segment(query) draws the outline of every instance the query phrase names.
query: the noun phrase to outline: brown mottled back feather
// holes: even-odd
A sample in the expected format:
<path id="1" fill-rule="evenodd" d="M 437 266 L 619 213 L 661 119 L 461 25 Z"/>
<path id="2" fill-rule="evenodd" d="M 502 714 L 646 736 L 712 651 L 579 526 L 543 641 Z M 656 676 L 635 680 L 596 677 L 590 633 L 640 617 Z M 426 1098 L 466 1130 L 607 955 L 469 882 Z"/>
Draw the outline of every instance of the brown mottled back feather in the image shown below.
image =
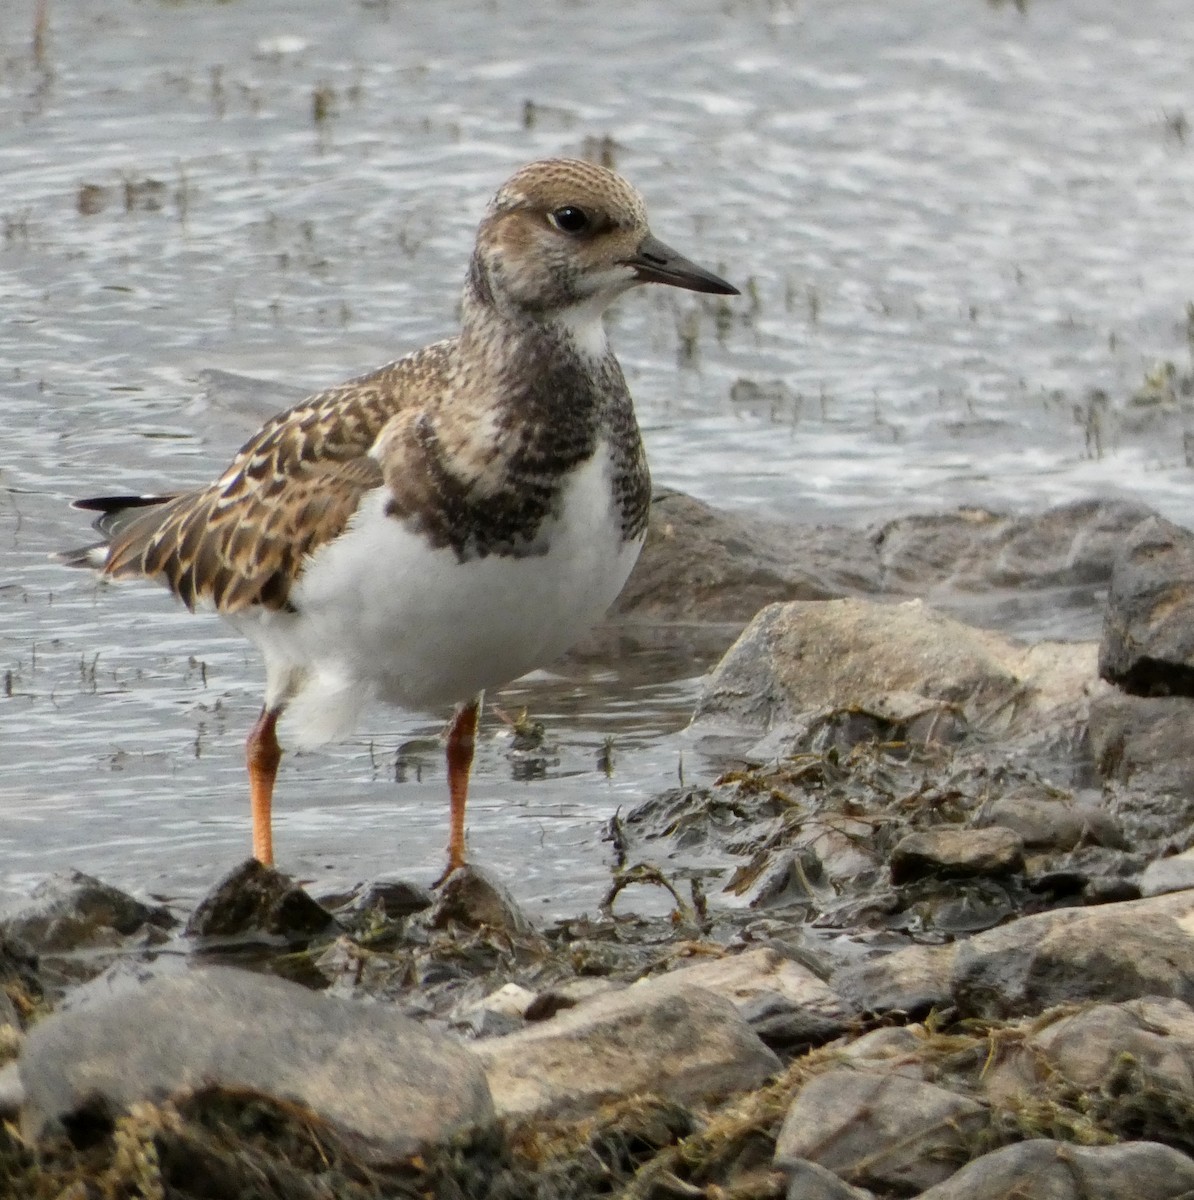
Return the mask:
<path id="1" fill-rule="evenodd" d="M 223 476 L 207 488 L 182 494 L 129 520 L 113 537 L 103 572 L 113 576 L 142 576 L 161 579 L 190 609 L 205 600 L 222 613 L 237 613 L 258 604 L 273 609 L 287 608 L 289 595 L 308 555 L 341 533 L 366 492 L 383 485 L 382 469 L 368 453 L 385 423 L 407 403 L 411 387 L 442 373 L 450 346 L 440 342 L 416 354 L 314 396 L 269 421 L 239 452 Z"/>

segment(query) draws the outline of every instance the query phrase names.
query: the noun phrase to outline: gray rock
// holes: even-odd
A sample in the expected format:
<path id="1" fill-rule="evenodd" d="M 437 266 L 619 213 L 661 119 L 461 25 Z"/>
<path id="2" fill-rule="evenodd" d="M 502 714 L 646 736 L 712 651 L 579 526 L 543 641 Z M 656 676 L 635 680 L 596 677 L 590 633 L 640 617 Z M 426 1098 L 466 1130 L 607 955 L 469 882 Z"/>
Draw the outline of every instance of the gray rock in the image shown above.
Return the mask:
<path id="1" fill-rule="evenodd" d="M 836 1017 L 793 1003 L 789 998 L 778 992 L 760 992 L 738 1008 L 740 1013 L 764 1044 L 779 1052 L 791 1053 L 798 1050 L 813 1048 L 839 1037 L 848 1027 L 849 1022 L 844 1017 Z"/>
<path id="2" fill-rule="evenodd" d="M 821 1043 L 839 1034 L 858 1013 L 809 968 L 771 948 L 760 948 L 703 960 L 636 983 L 634 989 L 653 988 L 661 995 L 670 990 L 683 992 L 695 987 L 708 989 L 729 999 L 765 1043 L 774 1047 Z"/>
<path id="3" fill-rule="evenodd" d="M 932 874 L 955 877 L 1010 874 L 1022 869 L 1024 864 L 1024 842 L 1018 834 L 1007 828 L 996 826 L 984 829 L 935 828 L 906 835 L 893 849 L 890 864 L 892 882 L 898 885 Z"/>
<path id="4" fill-rule="evenodd" d="M 1046 912 L 1024 917 L 949 945 L 908 947 L 840 968 L 828 982 L 845 1001 L 867 1012 L 924 1012 L 933 1006 L 956 1005 L 965 1016 L 1006 1018 L 1036 1014 L 1055 1005 L 1093 1000 L 1122 1001 L 1151 995 L 1169 996 L 1194 1004 L 1194 890 L 1147 899 Z"/>
<path id="5" fill-rule="evenodd" d="M 523 1028 L 525 1023 L 525 1014 L 537 998 L 535 993 L 514 983 L 508 983 L 478 1000 L 467 1000 L 454 1007 L 448 1019 L 452 1028 L 465 1031 L 472 1037 L 485 1038 L 502 1036 Z"/>
<path id="6" fill-rule="evenodd" d="M 1186 851 L 1184 853 L 1157 859 L 1148 864 L 1140 878 L 1139 884 L 1142 895 L 1149 897 L 1194 888 L 1194 852 Z"/>
<path id="7" fill-rule="evenodd" d="M 994 633 L 970 628 L 915 601 L 891 606 L 848 599 L 771 605 L 758 614 L 711 675 L 697 704 L 697 719 L 713 716 L 748 729 L 766 730 L 827 709 L 860 709 L 907 723 L 915 711 L 946 707 L 961 711 L 971 725 L 1002 733 L 1013 727 L 1038 728 L 1043 720 L 1076 720 L 1084 714 L 1094 666 L 1094 646 L 1044 643 L 1028 647 Z M 928 721 L 924 729 L 930 735 L 935 723 Z"/>
<path id="8" fill-rule="evenodd" d="M 1090 844 L 1122 848 L 1126 842 L 1118 821 L 1096 802 L 1076 804 L 1069 794 L 1053 793 L 1037 795 L 1015 795 L 1001 796 L 984 806 L 977 819 L 981 826 L 1001 827 L 1014 831 L 1028 850 L 1072 850 L 1082 844 Z"/>
<path id="9" fill-rule="evenodd" d="M 289 877 L 250 858 L 232 870 L 201 900 L 188 921 L 184 932 L 190 937 L 251 939 L 258 937 L 302 940 L 329 930 L 335 925 L 335 918 Z"/>
<path id="10" fill-rule="evenodd" d="M 874 535 L 885 587 L 923 595 L 927 585 L 946 585 L 958 591 L 973 594 L 999 589 L 1086 587 L 1104 583 L 1110 578 L 1117 551 L 1125 535 L 1153 512 L 1140 504 L 1118 500 L 1084 500 L 1064 504 L 1035 515 L 1009 516 L 972 508 L 941 514 L 904 516 L 886 524 Z"/>
<path id="11" fill-rule="evenodd" d="M 421 884 L 400 879 L 396 880 L 375 880 L 353 897 L 345 911 L 355 914 L 374 914 L 390 921 L 395 921 L 422 911 L 432 906 L 434 899 L 432 892 Z"/>
<path id="12" fill-rule="evenodd" d="M 452 1017 L 448 1023 L 451 1029 L 470 1038 L 481 1039 L 493 1039 L 508 1035 L 520 1030 L 526 1025 L 522 1019 L 505 1013 L 480 1007 L 475 1007 Z"/>
<path id="13" fill-rule="evenodd" d="M 1194 695 L 1194 534 L 1154 515 L 1138 525 L 1125 540 L 1114 565 L 1099 656 L 1099 675 L 1126 691 L 1143 696 Z"/>
<path id="14" fill-rule="evenodd" d="M 537 937 L 532 925 L 507 888 L 487 872 L 470 864 L 453 872 L 438 890 L 433 906 L 426 918 L 431 928 L 444 928 L 451 922 L 469 928 L 487 928 L 521 939 Z"/>
<path id="15" fill-rule="evenodd" d="M 1112 810 L 1137 841 L 1142 837 L 1162 838 L 1181 831 L 1194 822 L 1194 700 L 1183 696 L 1141 697 L 1110 691 L 1091 702 L 1088 727 L 1091 752 L 1099 775 L 1109 784 Z"/>
<path id="16" fill-rule="evenodd" d="M 958 946 L 951 977 L 951 997 L 965 1015 L 1003 1018 L 1036 1014 L 1053 1005 L 1091 1000 L 1120 1001 L 1148 995 L 1170 996 L 1194 1003 L 1194 892 L 1181 892 L 1149 899 L 1035 914 L 974 936 Z"/>
<path id="17" fill-rule="evenodd" d="M 948 513 L 902 517 L 874 529 L 784 524 L 717 510 L 689 496 L 662 488 L 654 496 L 647 541 L 634 571 L 616 604 L 615 615 L 656 621 L 746 622 L 767 603 L 794 600 L 815 600 L 867 594 L 929 595 L 942 607 L 989 618 L 998 603 L 1005 610 L 1007 590 L 1049 589 L 1051 610 L 1062 610 L 1069 637 L 1077 620 L 1095 626 L 1089 590 L 1109 580 L 1116 551 L 1125 534 L 1152 513 L 1146 507 L 1118 500 L 1079 501 L 1027 516 L 1009 516 L 970 508 Z"/>
<path id="18" fill-rule="evenodd" d="M 914 1193 L 941 1182 L 971 1156 L 970 1146 L 988 1121 L 985 1107 L 938 1086 L 895 1074 L 877 1075 L 850 1069 L 834 1069 L 812 1078 L 797 1094 L 787 1114 L 777 1140 L 775 1163 L 781 1169 L 793 1161 L 808 1159 L 827 1168 L 849 1183 Z"/>
<path id="19" fill-rule="evenodd" d="M 1060 1018 L 1034 1030 L 1022 1042 L 1009 1042 L 995 1064 L 983 1076 L 984 1088 L 993 1101 L 1020 1101 L 1041 1090 L 1044 1064 L 1081 1089 L 1096 1092 L 1109 1085 L 1117 1069 L 1130 1060 L 1133 1088 L 1143 1087 L 1181 1097 L 1194 1094 L 1194 1010 L 1181 1000 L 1150 997 L 1116 1004 L 1097 1005 Z"/>
<path id="20" fill-rule="evenodd" d="M 1020 1194 L 1038 1200 L 1185 1200 L 1194 1190 L 1194 1161 L 1176 1150 L 1153 1142 L 1131 1142 L 1108 1146 L 1084 1146 L 1038 1139 L 1004 1147 L 985 1155 L 963 1167 L 947 1181 L 922 1193 L 919 1200 L 1006 1200 Z"/>
<path id="21" fill-rule="evenodd" d="M 597 996 L 538 1025 L 506 1036 L 473 1043 L 473 1049 L 483 1059 L 496 1109 L 501 1116 L 582 1114 L 609 1100 L 648 1091 L 683 1103 L 755 1088 L 781 1067 L 778 1059 L 752 1031 L 728 1000 L 696 986 L 682 991 L 650 982 L 620 991 Z"/>
<path id="22" fill-rule="evenodd" d="M 1007 518 L 990 510 L 967 508 L 952 512 L 906 515 L 885 523 L 874 531 L 873 537 L 886 588 L 905 593 L 922 591 L 926 587 L 954 581 L 972 583 L 976 575 L 986 576 L 999 539 L 1005 534 L 1009 523 Z"/>
<path id="23" fill-rule="evenodd" d="M 872 1030 L 843 1044 L 838 1052 L 841 1061 L 873 1074 L 900 1074 L 909 1078 L 927 1080 L 926 1065 L 924 1056 L 925 1042 L 922 1026 L 916 1026 L 923 1034 L 919 1037 L 912 1026 L 889 1026 Z"/>
<path id="24" fill-rule="evenodd" d="M 67 991 L 54 1009 L 57 1014 L 97 1005 L 118 1004 L 125 998 L 134 996 L 147 986 L 165 978 L 182 976 L 190 971 L 190 963 L 185 956 L 178 954 L 122 956 L 113 961 L 102 973 Z"/>
<path id="25" fill-rule="evenodd" d="M 845 1001 L 865 1013 L 925 1013 L 934 1007 L 946 1005 L 950 1002 L 954 963 L 958 952 L 958 942 L 939 946 L 915 945 L 844 966 L 831 976 L 830 984 Z"/>
<path id="26" fill-rule="evenodd" d="M 877 564 L 867 534 L 839 527 L 823 531 L 779 525 L 717 510 L 692 497 L 662 488 L 653 498 L 647 540 L 634 570 L 615 604 L 614 615 L 659 621 L 716 621 L 745 623 L 764 605 L 778 600 L 831 598 L 859 590 L 878 590 Z"/>
<path id="27" fill-rule="evenodd" d="M 77 870 L 47 879 L 35 887 L 28 901 L 0 917 L 0 931 L 6 939 L 14 938 L 41 954 L 124 946 L 131 940 L 143 944 L 160 944 L 177 921 L 165 907 L 147 905 L 124 892 Z"/>
<path id="28" fill-rule="evenodd" d="M 19 1065 L 26 1096 L 22 1117 L 24 1130 L 31 1138 L 69 1123 L 81 1113 L 117 1115 L 139 1100 L 157 1101 L 207 1085 L 253 1090 L 307 1107 L 382 1155 L 402 1156 L 492 1119 L 493 1111 L 481 1064 L 466 1049 L 434 1034 L 385 1005 L 360 1003 L 323 996 L 282 980 L 228 968 L 212 967 L 152 981 L 139 989 L 44 1019 L 29 1035 Z"/>
<path id="29" fill-rule="evenodd" d="M 1137 879 L 1147 863 L 1143 856 L 1099 847 L 1086 847 L 1073 851 L 1062 859 L 1051 862 L 1044 856 L 1033 856 L 1027 861 L 1031 890 L 1046 901 L 1046 907 L 1066 903 L 1073 907 L 1083 905 L 1090 906 L 1139 900 L 1142 895 Z"/>
<path id="30" fill-rule="evenodd" d="M 829 1169 L 807 1160 L 791 1159 L 784 1164 L 784 1172 L 788 1179 L 787 1200 L 873 1200 L 873 1193 L 847 1184 Z"/>

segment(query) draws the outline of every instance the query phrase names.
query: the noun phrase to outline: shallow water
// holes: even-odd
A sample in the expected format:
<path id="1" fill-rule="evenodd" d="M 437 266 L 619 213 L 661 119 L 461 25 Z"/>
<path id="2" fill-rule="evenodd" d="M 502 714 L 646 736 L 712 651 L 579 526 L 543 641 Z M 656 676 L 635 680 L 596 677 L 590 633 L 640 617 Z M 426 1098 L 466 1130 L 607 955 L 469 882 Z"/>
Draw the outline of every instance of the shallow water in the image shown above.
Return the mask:
<path id="1" fill-rule="evenodd" d="M 1194 9 L 1184 0 L 1128 7 L 1103 0 L 1016 4 L 950 0 L 686 3 L 626 2 L 290 3 L 52 2 L 48 55 L 40 66 L 30 53 L 31 6 L 9 2 L 0 21 L 0 673 L 0 887 L 18 893 L 46 871 L 72 865 L 137 888 L 191 898 L 248 848 L 241 742 L 258 704 L 258 667 L 249 649 L 210 618 L 190 618 L 148 587 L 107 588 L 45 562 L 45 552 L 86 539 L 71 496 L 205 481 L 275 398 L 200 389 L 198 372 L 214 367 L 315 388 L 448 333 L 473 226 L 488 194 L 522 160 L 610 145 L 616 164 L 645 192 L 658 235 L 747 287 L 732 306 L 657 289 L 628 297 L 611 317 L 612 334 L 637 397 L 656 479 L 724 505 L 817 521 L 856 521 L 971 502 L 1022 510 L 1089 494 L 1128 493 L 1189 524 L 1189 407 L 1130 400 L 1159 360 L 1190 367 L 1186 305 L 1194 290 L 1194 106 L 1188 72 Z M 505 725 L 490 717 L 469 812 L 473 852 L 545 913 L 593 907 L 604 875 L 599 825 L 612 811 L 701 768 L 679 737 L 704 660 L 659 648 L 643 658 L 592 659 L 496 700 L 546 720 L 559 757 L 540 778 L 506 757 Z M 442 715 L 374 712 L 363 737 L 331 754 L 287 758 L 280 777 L 276 834 L 284 867 L 332 886 L 386 872 L 436 874 L 447 821 L 438 749 L 414 746 L 394 781 L 399 743 L 436 734 Z M 605 738 L 615 745 L 612 775 L 597 767 Z"/>

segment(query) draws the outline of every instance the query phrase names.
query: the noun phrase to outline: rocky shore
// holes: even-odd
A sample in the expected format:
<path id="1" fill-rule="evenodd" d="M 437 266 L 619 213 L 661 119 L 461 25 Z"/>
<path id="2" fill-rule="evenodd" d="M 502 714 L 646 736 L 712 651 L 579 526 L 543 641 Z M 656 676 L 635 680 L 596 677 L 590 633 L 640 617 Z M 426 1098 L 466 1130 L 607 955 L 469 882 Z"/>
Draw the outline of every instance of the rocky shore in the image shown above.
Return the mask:
<path id="1" fill-rule="evenodd" d="M 689 735 L 719 771 L 645 800 L 608 822 L 611 881 L 602 911 L 536 928 L 493 877 L 469 867 L 434 893 L 407 881 L 379 880 L 351 895 L 322 896 L 252 862 L 236 868 L 189 914 L 142 902 L 83 874 L 50 880 L 0 925 L 0 1196 L 19 1198 L 201 1198 L 560 1197 L 1002 1200 L 1176 1200 L 1194 1193 L 1194 537 L 1135 504 L 1091 501 L 1025 517 L 973 511 L 903 518 L 869 530 L 785 527 L 716 512 L 682 494 L 657 496 L 648 547 L 614 617 L 626 635 L 667 624 L 724 651 L 699 700 Z M 644 887 L 667 900 L 661 917 L 635 910 Z"/>

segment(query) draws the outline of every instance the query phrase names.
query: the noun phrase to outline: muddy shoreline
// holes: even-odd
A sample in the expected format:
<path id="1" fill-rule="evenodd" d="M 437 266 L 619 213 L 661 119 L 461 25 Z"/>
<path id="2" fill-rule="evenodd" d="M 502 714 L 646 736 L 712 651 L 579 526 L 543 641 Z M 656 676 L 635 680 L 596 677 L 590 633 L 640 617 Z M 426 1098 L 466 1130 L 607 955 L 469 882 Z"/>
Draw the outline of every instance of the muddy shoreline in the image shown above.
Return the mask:
<path id="1" fill-rule="evenodd" d="M 0 1150 L 0 1170 L 11 1195 L 469 1196 L 995 1197 L 1016 1174 L 1067 1161 L 1067 1197 L 1099 1196 L 1178 1197 L 1194 1172 L 1187 1071 L 1194 1069 L 1194 869 L 1185 853 L 1194 836 L 1187 794 L 1191 653 L 1184 631 L 1194 585 L 1194 536 L 1137 507 L 1088 503 L 1017 518 L 970 511 L 890 522 L 861 536 L 748 523 L 673 492 L 657 496 L 645 563 L 620 603 L 620 629 L 707 614 L 714 630 L 759 607 L 703 685 L 689 736 L 725 764 L 721 774 L 649 797 L 607 822 L 609 883 L 598 911 L 544 924 L 527 915 L 492 872 L 471 866 L 434 893 L 408 879 L 381 880 L 332 896 L 249 862 L 227 875 L 192 912 L 140 901 L 83 874 L 56 878 L 0 920 L 3 1050 L 0 1101 L 12 1121 Z M 983 588 L 1039 592 L 1103 610 L 1100 641 L 1016 641 L 909 597 L 917 586 L 942 597 L 946 580 L 970 613 Z"/>

